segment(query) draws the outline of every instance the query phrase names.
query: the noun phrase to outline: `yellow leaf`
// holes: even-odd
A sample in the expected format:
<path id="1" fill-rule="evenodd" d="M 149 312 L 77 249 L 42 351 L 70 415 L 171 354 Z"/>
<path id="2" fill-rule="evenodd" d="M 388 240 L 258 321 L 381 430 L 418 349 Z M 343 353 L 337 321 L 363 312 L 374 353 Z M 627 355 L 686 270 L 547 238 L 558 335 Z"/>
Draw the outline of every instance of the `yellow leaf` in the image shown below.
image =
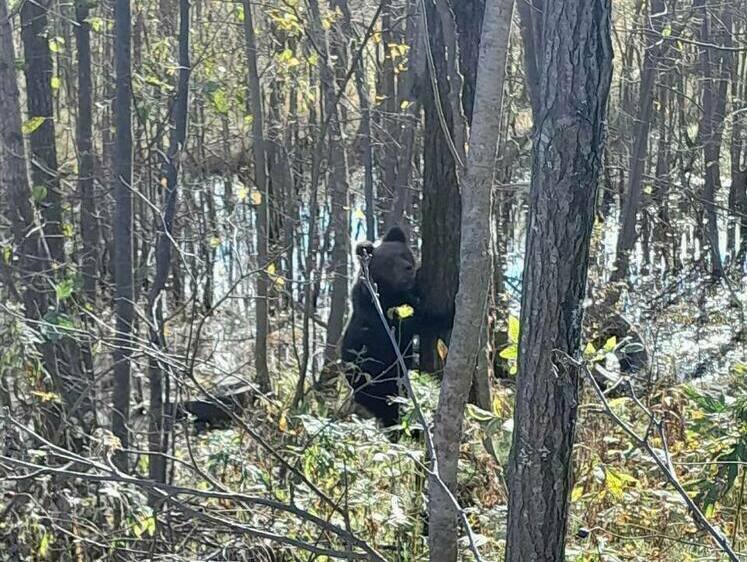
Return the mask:
<path id="1" fill-rule="evenodd" d="M 404 304 L 394 308 L 396 315 L 401 319 L 405 319 L 413 316 L 414 310 L 412 306 Z"/>
<path id="2" fill-rule="evenodd" d="M 251 193 L 251 202 L 254 206 L 258 206 L 261 205 L 263 198 L 262 199 L 262 194 L 261 192 L 257 190 L 253 190 Z"/>
<path id="3" fill-rule="evenodd" d="M 617 471 L 610 467 L 605 467 L 605 486 L 612 496 L 619 500 L 623 498 L 624 489 L 627 485 L 637 483 L 637 480 L 631 476 Z"/>
<path id="4" fill-rule="evenodd" d="M 403 100 L 400 105 L 400 108 L 403 110 L 407 110 L 407 109 L 411 104 L 411 102 L 407 100 Z"/>
<path id="5" fill-rule="evenodd" d="M 236 197 L 239 202 L 244 202 L 247 198 L 249 194 L 249 191 L 247 187 L 243 186 L 242 186 L 238 188 L 236 193 Z"/>
<path id="6" fill-rule="evenodd" d="M 517 359 L 518 355 L 518 347 L 515 343 L 504 348 L 499 354 L 501 358 L 509 360 L 513 360 Z"/>
<path id="7" fill-rule="evenodd" d="M 363 220 L 366 218 L 363 210 L 359 208 L 358 208 L 354 211 L 353 215 L 355 219 Z"/>
<path id="8" fill-rule="evenodd" d="M 55 90 L 59 89 L 61 85 L 61 79 L 57 76 L 53 76 L 50 81 L 51 89 Z"/>
<path id="9" fill-rule="evenodd" d="M 448 346 L 439 338 L 437 341 L 437 351 L 439 356 L 442 361 L 445 361 L 448 354 Z"/>
<path id="10" fill-rule="evenodd" d="M 584 492 L 583 486 L 579 485 L 578 485 L 573 488 L 571 495 L 571 502 L 577 502 L 582 496 Z"/>
<path id="11" fill-rule="evenodd" d="M 603 347 L 604 352 L 608 353 L 613 352 L 617 345 L 617 341 L 616 336 L 613 335 L 613 336 L 608 339 L 605 343 Z"/>
<path id="12" fill-rule="evenodd" d="M 38 397 L 41 402 L 55 402 L 59 401 L 59 395 L 55 393 L 50 392 L 36 391 L 32 391 L 32 394 Z"/>
<path id="13" fill-rule="evenodd" d="M 213 248 L 217 248 L 221 243 L 221 239 L 216 236 L 212 236 L 209 241 L 209 245 Z"/>
<path id="14" fill-rule="evenodd" d="M 514 343 L 518 343 L 519 339 L 520 329 L 520 322 L 518 318 L 512 315 L 509 315 L 508 322 L 508 336 L 509 342 Z"/>
<path id="15" fill-rule="evenodd" d="M 593 344 L 594 343 L 588 342 L 585 347 L 583 352 L 583 356 L 587 359 L 591 359 L 592 358 L 596 355 L 597 351 Z"/>
<path id="16" fill-rule="evenodd" d="M 37 130 L 44 122 L 45 118 L 41 116 L 35 116 L 31 118 L 22 124 L 22 134 L 30 134 Z"/>
<path id="17" fill-rule="evenodd" d="M 281 288 L 285 286 L 285 280 L 282 276 L 277 276 L 274 278 L 274 282 L 277 287 Z"/>
<path id="18" fill-rule="evenodd" d="M 45 558 L 48 556 L 51 539 L 50 535 L 45 530 L 39 545 L 38 550 L 38 554 L 41 558 Z"/>
<path id="19" fill-rule="evenodd" d="M 284 432 L 286 432 L 288 428 L 288 424 L 287 419 L 285 412 L 283 412 L 280 417 L 278 425 L 279 431 Z"/>
<path id="20" fill-rule="evenodd" d="M 274 263 L 270 263 L 267 267 L 267 273 L 271 276 L 275 275 L 276 273 L 276 266 Z"/>

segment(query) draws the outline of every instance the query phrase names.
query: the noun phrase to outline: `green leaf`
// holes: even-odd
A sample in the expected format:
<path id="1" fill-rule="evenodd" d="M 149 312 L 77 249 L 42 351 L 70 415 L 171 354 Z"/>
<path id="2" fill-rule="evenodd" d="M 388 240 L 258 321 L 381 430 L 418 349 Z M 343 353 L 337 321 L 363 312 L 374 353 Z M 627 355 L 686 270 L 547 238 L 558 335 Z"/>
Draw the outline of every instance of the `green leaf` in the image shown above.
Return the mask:
<path id="1" fill-rule="evenodd" d="M 666 38 L 672 35 L 672 30 L 671 25 L 666 25 L 662 30 L 662 38 Z"/>
<path id="2" fill-rule="evenodd" d="M 518 343 L 519 339 L 520 329 L 520 322 L 518 318 L 512 315 L 509 315 L 508 322 L 508 338 L 509 342 L 514 343 Z"/>
<path id="3" fill-rule="evenodd" d="M 32 189 L 32 198 L 34 202 L 39 203 L 45 200 L 47 196 L 48 192 L 47 187 L 43 185 L 35 185 Z"/>
<path id="4" fill-rule="evenodd" d="M 58 301 L 63 301 L 71 296 L 73 292 L 74 288 L 74 279 L 65 279 L 55 287 L 56 296 Z"/>
<path id="5" fill-rule="evenodd" d="M 22 133 L 27 135 L 32 133 L 38 129 L 44 122 L 45 118 L 41 116 L 35 116 L 31 118 L 22 124 Z"/>
<path id="6" fill-rule="evenodd" d="M 38 547 L 38 555 L 42 558 L 46 558 L 49 553 L 49 546 L 51 541 L 51 537 L 45 530 Z"/>
<path id="7" fill-rule="evenodd" d="M 212 101 L 215 108 L 218 113 L 224 114 L 228 114 L 229 105 L 227 97 L 225 91 L 222 89 L 217 89 L 212 95 Z"/>

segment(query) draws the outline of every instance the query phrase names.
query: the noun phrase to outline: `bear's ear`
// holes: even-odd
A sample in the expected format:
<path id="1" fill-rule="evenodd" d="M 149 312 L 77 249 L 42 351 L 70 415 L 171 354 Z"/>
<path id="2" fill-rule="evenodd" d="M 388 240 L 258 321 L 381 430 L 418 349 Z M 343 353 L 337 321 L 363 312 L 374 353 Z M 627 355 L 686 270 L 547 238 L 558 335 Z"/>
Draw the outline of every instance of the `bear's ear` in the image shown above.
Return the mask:
<path id="1" fill-rule="evenodd" d="M 359 243 L 356 247 L 356 254 L 360 257 L 373 256 L 374 250 L 374 244 L 370 241 L 366 241 Z"/>
<path id="2" fill-rule="evenodd" d="M 407 239 L 406 235 L 404 231 L 401 227 L 397 226 L 392 226 L 387 232 L 382 240 L 385 242 L 397 242 L 406 243 Z"/>

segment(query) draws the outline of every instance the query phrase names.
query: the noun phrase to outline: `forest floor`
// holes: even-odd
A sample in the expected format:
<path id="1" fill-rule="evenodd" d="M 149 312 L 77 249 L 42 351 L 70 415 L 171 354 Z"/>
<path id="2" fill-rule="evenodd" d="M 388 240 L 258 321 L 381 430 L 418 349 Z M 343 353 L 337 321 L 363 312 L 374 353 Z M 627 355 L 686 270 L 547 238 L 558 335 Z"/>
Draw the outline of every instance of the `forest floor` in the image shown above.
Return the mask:
<path id="1" fill-rule="evenodd" d="M 627 296 L 625 313 L 643 335 L 651 357 L 654 388 L 641 400 L 662 421 L 674 465 L 683 486 L 704 505 L 707 514 L 733 541 L 737 549 L 747 549 L 747 532 L 742 525 L 744 473 L 734 461 L 747 460 L 747 443 L 743 444 L 739 429 L 746 418 L 743 399 L 746 388 L 745 342 L 737 336 L 744 328 L 743 311 L 747 301 L 743 282 L 729 286 L 691 281 L 703 276 L 683 274 L 676 282 L 663 286 L 652 281 L 642 282 Z M 299 414 L 287 411 L 297 378 L 289 328 L 272 336 L 288 348 L 277 347 L 273 364 L 276 398 L 259 402 L 246 422 L 328 496 L 346 504 L 350 525 L 366 540 L 398 560 L 425 560 L 427 550 L 422 532 L 424 505 L 422 445 L 406 437 L 394 445 L 372 423 L 349 413 L 346 386 L 341 380 L 309 393 Z M 681 498 L 670 488 L 646 452 L 636 449 L 603 410 L 587 383 L 583 388 L 577 433 L 568 561 L 656 561 L 721 560 L 708 537 L 694 525 Z M 507 499 L 504 473 L 511 439 L 513 399 L 512 380 L 496 383 L 492 413 L 469 406 L 462 449 L 458 498 L 468 514 L 485 560 L 499 560 L 503 543 Z M 199 434 L 188 448 L 182 435 L 176 451 L 191 451 L 195 462 L 231 489 L 293 499 L 300 505 L 344 524 L 342 517 L 332 514 L 305 484 L 300 484 L 240 428 Z M 206 328 L 204 372 L 243 372 L 251 362 L 249 339 L 235 336 L 247 328 L 227 313 L 212 320 Z M 643 433 L 649 418 L 629 396 L 609 400 L 613 411 Z M 438 381 L 416 372 L 411 375 L 427 415 L 431 417 L 438 399 Z M 304 533 L 291 518 L 256 515 L 255 524 L 283 532 Z M 177 469 L 177 479 L 184 485 L 201 485 L 194 471 Z M 664 445 L 654 437 L 656 448 Z"/>

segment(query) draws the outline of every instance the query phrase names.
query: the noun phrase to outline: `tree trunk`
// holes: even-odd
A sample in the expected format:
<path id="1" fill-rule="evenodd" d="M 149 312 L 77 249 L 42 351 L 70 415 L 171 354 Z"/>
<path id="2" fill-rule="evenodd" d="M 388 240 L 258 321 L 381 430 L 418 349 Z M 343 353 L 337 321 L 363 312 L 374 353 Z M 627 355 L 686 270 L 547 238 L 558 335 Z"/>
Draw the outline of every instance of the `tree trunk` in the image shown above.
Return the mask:
<path id="1" fill-rule="evenodd" d="M 334 240 L 331 253 L 331 263 L 332 281 L 330 311 L 327 325 L 325 361 L 330 362 L 336 359 L 338 354 L 338 343 L 343 331 L 348 299 L 348 255 L 350 244 L 349 226 L 348 181 L 347 159 L 343 143 L 342 130 L 338 113 L 334 74 L 329 57 L 328 39 L 324 29 L 317 0 L 308 1 L 310 11 L 312 35 L 320 56 L 320 83 L 326 118 L 329 124 L 328 133 L 328 166 L 331 175 L 332 191 L 330 201 L 331 224 Z"/>
<path id="2" fill-rule="evenodd" d="M 42 123 L 30 134 L 29 143 L 31 151 L 31 173 L 32 185 L 34 189 L 44 188 L 45 193 L 40 202 L 41 211 L 44 219 L 43 227 L 51 258 L 59 264 L 65 264 L 64 241 L 61 230 L 62 214 L 62 200 L 59 183 L 51 80 L 53 76 L 53 68 L 48 36 L 47 1 L 39 2 L 22 2 L 21 7 L 21 34 L 24 48 L 27 110 L 29 119 L 43 118 Z"/>
<path id="3" fill-rule="evenodd" d="M 5 0 L 0 0 L 0 187 L 7 192 L 7 209 L 5 213 L 12 228 L 14 241 L 14 251 L 18 256 L 18 260 L 11 260 L 11 273 L 19 280 L 18 287 L 23 289 L 24 314 L 34 325 L 43 320 L 54 323 L 56 316 L 50 316 L 49 305 L 54 302 L 54 288 L 50 280 L 53 269 L 50 249 L 43 233 L 37 226 L 32 202 L 32 194 L 28 179 L 26 157 L 22 133 L 22 122 L 15 65 L 15 57 L 12 32 Z M 66 446 L 67 429 L 76 421 L 84 433 L 89 433 L 95 423 L 95 418 L 89 383 L 78 370 L 80 353 L 77 342 L 68 336 L 64 336 L 56 343 L 42 336 L 39 345 L 44 369 L 49 375 L 64 407 L 63 412 L 54 400 L 48 405 L 43 405 L 45 435 L 60 445 Z M 71 445 L 79 451 L 83 440 L 73 436 Z"/>
<path id="4" fill-rule="evenodd" d="M 541 35 L 532 38 L 538 81 L 532 91 L 535 129 L 521 309 L 521 328 L 513 437 L 508 469 L 509 505 L 506 562 L 550 562 L 563 561 L 571 480 L 571 457 L 578 400 L 577 370 L 564 359 L 564 354 L 578 359 L 589 253 L 598 180 L 602 164 L 603 132 L 612 68 L 609 0 L 581 0 L 571 5 L 561 0 L 547 0 L 533 5 L 532 18 L 541 18 L 541 25 L 522 19 L 524 29 L 541 29 Z"/>
<path id="5" fill-rule="evenodd" d="M 423 306 L 434 314 L 446 316 L 452 312 L 458 287 L 459 247 L 461 204 L 457 179 L 456 163 L 453 151 L 464 152 L 455 144 L 454 123 L 461 115 L 454 115 L 453 109 L 459 105 L 451 102 L 453 97 L 459 97 L 463 85 L 450 83 L 450 79 L 455 76 L 448 71 L 445 31 L 442 25 L 443 18 L 452 18 L 452 13 L 440 14 L 445 8 L 443 4 L 428 0 L 423 18 L 427 23 L 425 37 L 428 63 L 426 82 L 423 86 L 424 128 L 424 165 L 421 232 L 421 266 L 418 272 L 418 285 L 422 291 Z M 443 367 L 443 363 L 436 350 L 437 339 L 449 340 L 446 332 L 436 333 L 422 333 L 420 339 L 420 369 L 434 373 Z"/>
<path id="6" fill-rule="evenodd" d="M 150 408 L 149 447 L 151 454 L 149 462 L 149 479 L 158 482 L 166 482 L 166 465 L 163 453 L 167 452 L 167 433 L 164 421 L 164 397 L 169 400 L 169 381 L 164 385 L 163 375 L 165 365 L 158 359 L 166 346 L 164 327 L 162 293 L 165 287 L 171 263 L 174 215 L 177 209 L 179 161 L 186 138 L 191 65 L 189 50 L 190 18 L 190 0 L 179 0 L 179 32 L 177 37 L 179 54 L 179 72 L 177 89 L 173 107 L 171 138 L 163 169 L 163 178 L 165 182 L 165 202 L 163 214 L 157 217 L 155 227 L 157 235 L 155 252 L 156 271 L 148 297 L 148 318 L 150 322 L 150 343 L 153 349 L 149 364 Z"/>
<path id="7" fill-rule="evenodd" d="M 434 424 L 434 442 L 439 476 L 455 496 L 464 411 L 485 331 L 484 322 L 487 318 L 486 310 L 493 266 L 490 251 L 491 235 L 492 186 L 501 120 L 502 97 L 514 0 L 488 0 L 485 12 L 474 96 L 474 124 L 470 134 L 468 157 L 462 183 L 462 209 L 460 255 L 461 262 L 454 327 Z M 457 512 L 449 497 L 435 477 L 431 477 L 429 485 L 429 542 L 432 562 L 455 562 L 457 558 Z"/>
<path id="8" fill-rule="evenodd" d="M 648 154 L 648 145 L 653 109 L 653 103 L 657 77 L 657 68 L 661 47 L 656 43 L 660 40 L 661 18 L 665 13 L 664 4 L 661 0 L 653 0 L 650 4 L 648 21 L 653 23 L 647 39 L 640 84 L 638 108 L 633 131 L 633 144 L 630 151 L 628 188 L 623 200 L 622 221 L 617 245 L 615 269 L 612 275 L 612 280 L 617 281 L 627 278 L 629 271 L 629 259 L 637 238 L 636 227 L 639 209 L 641 205 L 643 180 Z"/>
<path id="9" fill-rule="evenodd" d="M 715 197 L 721 187 L 720 168 L 720 156 L 729 72 L 729 52 L 719 53 L 707 46 L 700 48 L 700 62 L 703 78 L 701 92 L 702 117 L 700 123 L 699 138 L 703 148 L 704 183 L 702 195 L 705 224 L 700 224 L 703 231 L 703 241 L 710 256 L 711 273 L 715 279 L 723 276 L 723 267 L 719 244 L 719 237 Z M 711 13 L 703 0 L 698 0 L 693 6 L 702 11 L 702 18 L 700 34 L 700 43 L 707 44 L 715 40 L 723 42 L 724 38 L 731 33 L 731 29 L 713 34 L 713 26 L 720 23 L 720 18 Z"/>
<path id="10" fill-rule="evenodd" d="M 78 186 L 81 203 L 80 229 L 83 249 L 80 259 L 83 282 L 83 292 L 88 303 L 93 303 L 95 299 L 98 274 L 99 244 L 99 232 L 96 211 L 96 199 L 94 191 L 94 179 L 92 131 L 93 92 L 91 60 L 90 24 L 87 20 L 89 12 L 87 0 L 77 0 L 76 5 L 76 17 L 77 25 L 75 29 L 78 63 L 78 109 L 77 138 L 79 163 L 78 176 Z"/>
<path id="11" fill-rule="evenodd" d="M 737 254 L 736 234 L 740 221 L 740 215 L 744 210 L 742 198 L 746 196 L 739 189 L 743 189 L 741 180 L 743 175 L 747 170 L 747 161 L 743 166 L 745 147 L 745 121 L 747 121 L 744 117 L 735 116 L 732 121 L 730 146 L 731 176 L 731 182 L 728 200 L 729 215 L 727 231 L 727 246 L 729 254 L 732 259 L 736 258 Z M 744 110 L 744 100 L 747 93 L 747 55 L 743 53 L 733 53 L 731 73 L 731 111 Z M 738 9 L 733 6 L 734 14 L 728 14 L 730 20 L 735 24 L 734 33 L 737 34 L 746 27 L 739 28 L 739 16 L 734 22 L 734 17 L 739 15 Z M 742 232 L 741 237 L 743 241 L 747 232 Z"/>
<path id="12" fill-rule="evenodd" d="M 267 363 L 268 307 L 269 277 L 267 271 L 269 265 L 268 246 L 268 193 L 265 143 L 261 85 L 257 65 L 257 51 L 251 2 L 244 0 L 244 25 L 248 71 L 249 102 L 253 117 L 252 126 L 252 148 L 256 183 L 261 196 L 261 203 L 256 206 L 257 216 L 258 272 L 256 286 L 257 296 L 255 312 L 256 320 L 255 366 L 258 385 L 262 392 L 270 392 L 272 388 Z"/>
<path id="13" fill-rule="evenodd" d="M 132 331 L 134 312 L 133 259 L 132 147 L 131 54 L 131 15 L 130 0 L 116 0 L 114 28 L 116 81 L 114 109 L 115 139 L 113 169 L 113 190 L 115 201 L 115 213 L 113 226 L 115 297 L 114 305 L 116 334 L 114 345 L 114 373 L 112 431 L 126 449 L 129 445 L 130 380 L 132 345 Z M 125 453 L 119 452 L 114 459 L 121 471 L 128 471 L 128 459 Z"/>
<path id="14" fill-rule="evenodd" d="M 369 87 L 366 80 L 364 58 L 362 56 L 353 61 L 354 67 L 354 78 L 359 102 L 361 123 L 359 134 L 360 149 L 364 168 L 364 203 L 367 240 L 376 240 L 376 212 L 374 194 L 373 161 L 371 119 L 371 104 L 369 98 Z M 335 0 L 330 4 L 335 8 L 339 7 L 343 15 L 344 32 L 349 37 L 355 37 L 350 9 L 346 0 Z M 353 53 L 357 50 L 355 41 L 353 47 Z"/>

